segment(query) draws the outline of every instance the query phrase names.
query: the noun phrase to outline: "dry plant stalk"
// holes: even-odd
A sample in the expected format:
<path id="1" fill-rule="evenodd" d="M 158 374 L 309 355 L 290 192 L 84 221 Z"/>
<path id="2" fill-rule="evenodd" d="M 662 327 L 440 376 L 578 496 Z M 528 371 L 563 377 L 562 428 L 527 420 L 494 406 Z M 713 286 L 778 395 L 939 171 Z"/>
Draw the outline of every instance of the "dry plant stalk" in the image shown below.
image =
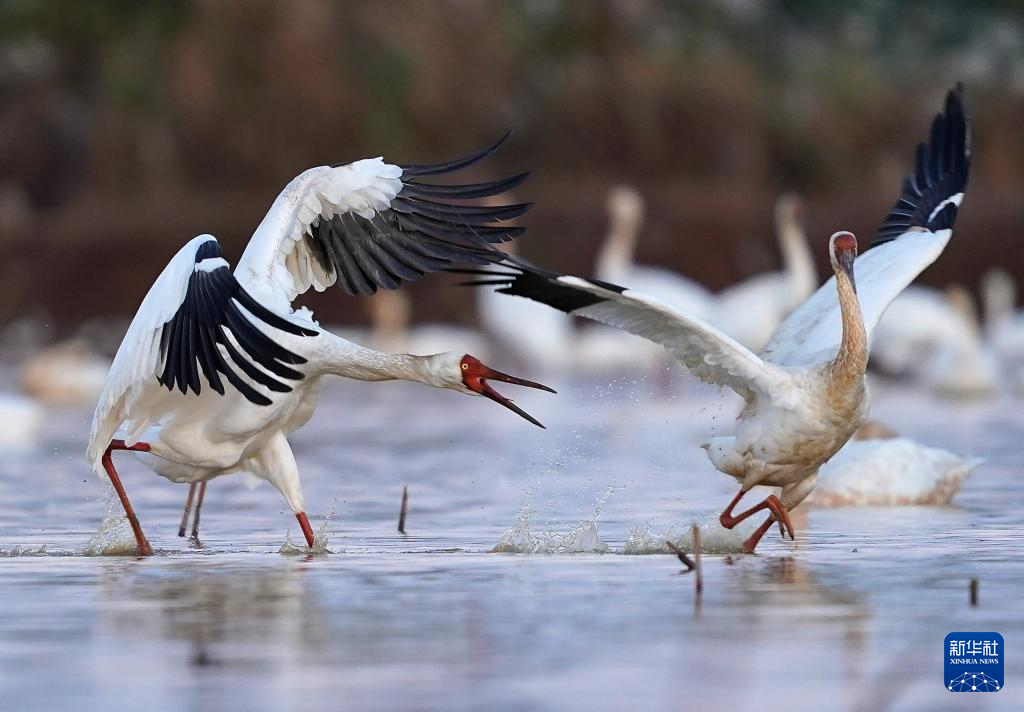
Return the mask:
<path id="1" fill-rule="evenodd" d="M 398 532 L 405 534 L 405 523 L 408 506 L 408 490 L 407 486 L 403 486 L 403 490 L 400 513 L 398 523 Z"/>
<path id="2" fill-rule="evenodd" d="M 687 554 L 670 541 L 666 540 L 666 545 L 678 558 L 685 567 L 686 565 L 687 572 L 694 570 L 695 566 L 694 562 L 690 558 Z"/>

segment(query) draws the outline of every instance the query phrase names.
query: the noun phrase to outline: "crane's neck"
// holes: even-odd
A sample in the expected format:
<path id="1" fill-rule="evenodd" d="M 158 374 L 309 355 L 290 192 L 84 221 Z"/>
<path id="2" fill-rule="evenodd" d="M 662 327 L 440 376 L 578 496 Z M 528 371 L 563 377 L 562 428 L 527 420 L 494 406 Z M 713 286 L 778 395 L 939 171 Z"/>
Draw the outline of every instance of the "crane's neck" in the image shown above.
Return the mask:
<path id="1" fill-rule="evenodd" d="M 946 296 L 947 301 L 961 322 L 966 340 L 975 344 L 980 338 L 981 334 L 975 304 L 969 292 L 962 287 L 956 285 L 947 289 Z"/>
<path id="2" fill-rule="evenodd" d="M 836 269 L 836 282 L 842 322 L 842 340 L 836 357 L 828 366 L 834 382 L 849 385 L 862 382 L 868 359 L 868 344 L 862 313 L 857 295 L 849 276 L 840 269 Z"/>
<path id="3" fill-rule="evenodd" d="M 985 323 L 988 328 L 996 327 L 1011 318 L 1016 304 L 1016 290 L 1013 280 L 1007 273 L 1000 271 L 992 271 L 984 277 L 982 284 L 982 294 Z"/>
<path id="4" fill-rule="evenodd" d="M 406 380 L 443 388 L 452 386 L 448 382 L 451 373 L 458 375 L 457 363 L 447 363 L 455 357 L 451 354 L 438 354 L 426 356 L 388 353 L 363 347 L 332 335 L 324 331 L 316 338 L 324 340 L 315 357 L 310 359 L 310 368 L 321 375 L 327 374 L 365 381 Z"/>
<path id="5" fill-rule="evenodd" d="M 613 211 L 609 231 L 598 257 L 597 266 L 597 277 L 611 281 L 619 278 L 633 262 L 639 225 L 639 221 L 632 216 Z"/>
<path id="6" fill-rule="evenodd" d="M 808 245 L 802 228 L 795 217 L 787 213 L 776 219 L 776 231 L 782 257 L 784 269 L 789 278 L 793 300 L 791 308 L 795 308 L 813 293 L 817 285 L 817 275 L 812 254 Z"/>

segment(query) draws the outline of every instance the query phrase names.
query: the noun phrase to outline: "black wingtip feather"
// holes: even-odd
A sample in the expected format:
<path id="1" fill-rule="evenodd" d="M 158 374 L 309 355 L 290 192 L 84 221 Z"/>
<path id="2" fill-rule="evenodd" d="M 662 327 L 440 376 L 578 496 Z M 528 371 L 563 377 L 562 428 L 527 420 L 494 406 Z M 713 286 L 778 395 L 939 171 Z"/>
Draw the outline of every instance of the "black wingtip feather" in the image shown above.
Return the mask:
<path id="1" fill-rule="evenodd" d="M 440 184 L 420 181 L 428 178 L 450 174 L 481 161 L 500 147 L 511 136 L 509 131 L 497 141 L 470 155 L 446 162 L 426 165 L 400 165 L 402 187 L 386 209 L 380 210 L 370 219 L 348 212 L 317 221 L 309 227 L 310 254 L 344 291 L 354 295 L 371 295 L 379 288 L 394 289 L 429 273 L 464 263 L 481 265 L 500 262 L 506 255 L 493 245 L 514 240 L 526 231 L 523 227 L 507 224 L 528 211 L 532 204 L 476 205 L 461 202 L 501 195 L 520 185 L 530 173 L 524 172 L 501 179 L 470 183 Z"/>
<path id="2" fill-rule="evenodd" d="M 423 198 L 445 198 L 455 200 L 463 200 L 492 197 L 516 188 L 529 177 L 530 172 L 523 172 L 506 178 L 493 181 L 465 184 L 451 184 L 447 185 L 437 184 L 421 183 L 414 181 L 403 181 L 403 187 L 399 195 L 410 195 Z"/>
<path id="3" fill-rule="evenodd" d="M 270 373 L 292 381 L 304 378 L 304 374 L 286 366 L 304 364 L 306 359 L 282 347 L 240 311 L 244 308 L 253 318 L 277 329 L 299 336 L 315 336 L 318 332 L 293 323 L 273 313 L 254 300 L 240 285 L 225 265 L 212 269 L 196 269 L 189 277 L 184 299 L 173 317 L 163 325 L 160 341 L 160 350 L 163 366 L 155 380 L 170 391 L 177 387 L 182 394 L 201 393 L 204 379 L 214 392 L 224 395 L 225 389 L 219 374 L 223 375 L 247 400 L 258 405 L 268 405 L 272 401 L 236 374 L 219 350 L 222 346 L 232 362 L 254 381 L 273 391 L 288 392 L 292 387 L 273 378 Z M 205 260 L 222 256 L 219 243 L 213 238 L 197 245 L 194 258 L 197 265 Z M 225 331 L 230 331 L 240 348 L 236 350 Z M 254 361 L 267 370 L 262 371 L 250 361 Z"/>
<path id="4" fill-rule="evenodd" d="M 510 269 L 511 273 L 485 270 L 451 270 L 449 271 L 477 275 L 481 280 L 464 282 L 465 286 L 484 286 L 488 285 L 501 286 L 496 291 L 503 294 L 522 297 L 538 302 L 567 313 L 608 300 L 587 290 L 574 287 L 557 280 L 564 275 L 538 267 L 524 260 L 509 255 L 498 267 Z M 623 287 L 596 279 L 587 279 L 590 283 L 607 290 L 621 293 L 625 291 Z"/>
<path id="5" fill-rule="evenodd" d="M 934 231 L 953 228 L 957 213 L 957 204 L 944 202 L 956 195 L 964 193 L 968 182 L 971 151 L 969 122 L 965 114 L 962 97 L 963 85 L 959 82 L 946 96 L 943 112 L 935 117 L 931 126 L 928 143 L 920 143 L 916 149 L 914 172 L 904 180 L 902 193 L 880 226 L 872 242 L 872 246 L 894 240 L 913 227 Z"/>
<path id="6" fill-rule="evenodd" d="M 509 130 L 495 142 L 469 155 L 450 161 L 432 164 L 398 164 L 403 171 L 403 178 L 412 176 L 435 175 L 452 172 L 476 163 L 494 152 L 512 135 L 513 131 Z"/>

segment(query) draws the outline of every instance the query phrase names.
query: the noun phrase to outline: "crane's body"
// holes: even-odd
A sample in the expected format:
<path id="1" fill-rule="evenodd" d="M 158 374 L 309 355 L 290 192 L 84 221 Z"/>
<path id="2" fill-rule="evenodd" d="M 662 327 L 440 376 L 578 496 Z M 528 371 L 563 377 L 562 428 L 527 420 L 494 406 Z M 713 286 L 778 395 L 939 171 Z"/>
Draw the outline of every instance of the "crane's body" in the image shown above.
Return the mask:
<path id="1" fill-rule="evenodd" d="M 477 283 L 499 286 L 500 293 L 531 299 L 573 315 L 601 322 L 661 345 L 676 361 L 705 382 L 730 388 L 746 400 L 732 434 L 712 438 L 705 446 L 713 466 L 740 482 L 740 490 L 719 519 L 729 529 L 762 509 L 772 513 L 743 545 L 751 553 L 774 521 L 794 535 L 788 511 L 802 502 L 813 489 L 818 469 L 848 441 L 868 416 L 868 397 L 865 381 L 870 335 L 890 303 L 945 249 L 967 185 L 970 151 L 968 129 L 959 94 L 956 90 L 947 96 L 944 112 L 934 119 L 929 143 L 919 145 L 914 174 L 904 181 L 902 193 L 876 234 L 872 248 L 859 257 L 856 238 L 849 232 L 835 232 L 828 242 L 833 276 L 793 311 L 774 332 L 761 354 L 756 354 L 716 326 L 657 297 L 604 281 L 559 274 L 508 258 L 500 271 L 476 271 L 486 277 Z M 746 511 L 733 515 L 733 509 L 746 492 L 758 484 L 782 489 Z"/>
<path id="2" fill-rule="evenodd" d="M 298 469 L 286 437 L 312 418 L 324 375 L 373 381 L 401 379 L 488 397 L 534 423 L 541 424 L 492 389 L 488 379 L 549 390 L 544 386 L 492 370 L 468 354 L 448 352 L 424 356 L 380 352 L 351 343 L 319 327 L 309 309 L 292 309 L 293 299 L 311 288 L 321 291 L 336 283 L 351 294 L 371 294 L 461 261 L 482 264 L 499 261 L 504 255 L 490 244 L 517 237 L 522 229 L 492 224 L 520 215 L 529 205 L 481 206 L 447 204 L 438 198 L 458 200 L 499 194 L 524 178 L 525 174 L 501 181 L 460 185 L 423 184 L 421 177 L 446 174 L 482 159 L 501 142 L 470 157 L 432 166 L 396 166 L 376 159 L 310 169 L 291 181 L 274 202 L 233 272 L 214 236 L 199 235 L 178 251 L 147 293 L 117 353 L 95 411 L 87 455 L 95 471 L 110 477 L 135 531 L 140 553 L 151 553 L 111 460 L 112 451 L 134 450 L 153 471 L 173 481 L 194 484 L 244 470 L 275 485 L 295 514 L 311 547 L 314 539 L 305 511 Z"/>
<path id="3" fill-rule="evenodd" d="M 758 485 L 782 488 L 782 503 L 798 503 L 803 493 L 799 486 L 810 487 L 818 467 L 841 448 L 866 419 L 869 408 L 867 389 L 863 379 L 847 384 L 836 384 L 826 369 L 812 368 L 793 372 L 792 402 L 783 407 L 769 401 L 759 408 L 757 403 L 748 404 L 738 419 L 734 435 L 713 437 L 704 446 L 712 463 L 718 470 L 735 478 L 746 491 Z"/>

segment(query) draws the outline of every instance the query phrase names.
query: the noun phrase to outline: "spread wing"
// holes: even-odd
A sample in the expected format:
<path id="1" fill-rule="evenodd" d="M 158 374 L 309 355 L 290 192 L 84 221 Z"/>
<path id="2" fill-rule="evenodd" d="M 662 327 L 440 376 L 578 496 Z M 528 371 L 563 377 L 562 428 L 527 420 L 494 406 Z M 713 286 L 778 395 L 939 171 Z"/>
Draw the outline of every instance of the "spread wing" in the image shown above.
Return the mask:
<path id="1" fill-rule="evenodd" d="M 782 394 L 792 379 L 784 370 L 761 359 L 727 335 L 699 319 L 673 309 L 654 298 L 606 282 L 563 275 L 538 268 L 521 260 L 510 257 L 502 265 L 506 271 L 462 270 L 482 277 L 473 285 L 496 285 L 500 293 L 523 297 L 542 303 L 572 315 L 588 318 L 639 336 L 662 346 L 675 358 L 701 380 L 712 384 L 728 386 L 748 399 L 758 392 L 774 397 Z"/>
<path id="2" fill-rule="evenodd" d="M 305 363 L 305 359 L 280 346 L 263 326 L 298 336 L 314 336 L 319 333 L 281 317 L 257 303 L 235 279 L 216 239 L 206 234 L 192 240 L 175 255 L 147 293 L 118 350 L 94 415 L 88 455 L 95 469 L 109 441 L 125 421 L 131 421 L 130 431 L 137 433 L 160 415 L 142 404 L 162 388 L 199 395 L 205 386 L 222 395 L 229 385 L 256 405 L 267 405 L 272 401 L 255 386 L 262 385 L 269 391 L 286 392 L 293 390 L 289 382 L 304 378 L 293 366 Z"/>
<path id="3" fill-rule="evenodd" d="M 969 129 L 958 87 L 948 93 L 943 112 L 935 117 L 928 143 L 918 145 L 914 173 L 904 180 L 903 191 L 878 230 L 870 248 L 855 261 L 854 271 L 865 327 L 869 335 L 891 302 L 928 266 L 940 255 L 951 237 L 953 225 L 967 185 L 970 160 Z M 767 361 L 790 366 L 818 363 L 835 357 L 842 337 L 841 319 L 834 276 L 791 314 L 775 332 L 762 354 Z"/>
<path id="4" fill-rule="evenodd" d="M 433 165 L 391 165 L 379 158 L 356 161 L 352 164 L 311 168 L 294 179 L 277 198 L 240 259 L 235 274 L 247 290 L 266 304 L 282 308 L 310 288 L 321 292 L 335 283 L 350 295 L 370 295 L 380 288 L 390 289 L 456 263 L 488 264 L 504 257 L 492 244 L 511 240 L 523 233 L 523 228 L 500 224 L 524 214 L 530 204 L 472 205 L 462 201 L 497 196 L 520 184 L 528 175 L 524 173 L 495 181 L 441 185 L 422 180 L 455 173 L 486 158 L 506 139 L 508 134 L 496 143 L 467 157 Z"/>

